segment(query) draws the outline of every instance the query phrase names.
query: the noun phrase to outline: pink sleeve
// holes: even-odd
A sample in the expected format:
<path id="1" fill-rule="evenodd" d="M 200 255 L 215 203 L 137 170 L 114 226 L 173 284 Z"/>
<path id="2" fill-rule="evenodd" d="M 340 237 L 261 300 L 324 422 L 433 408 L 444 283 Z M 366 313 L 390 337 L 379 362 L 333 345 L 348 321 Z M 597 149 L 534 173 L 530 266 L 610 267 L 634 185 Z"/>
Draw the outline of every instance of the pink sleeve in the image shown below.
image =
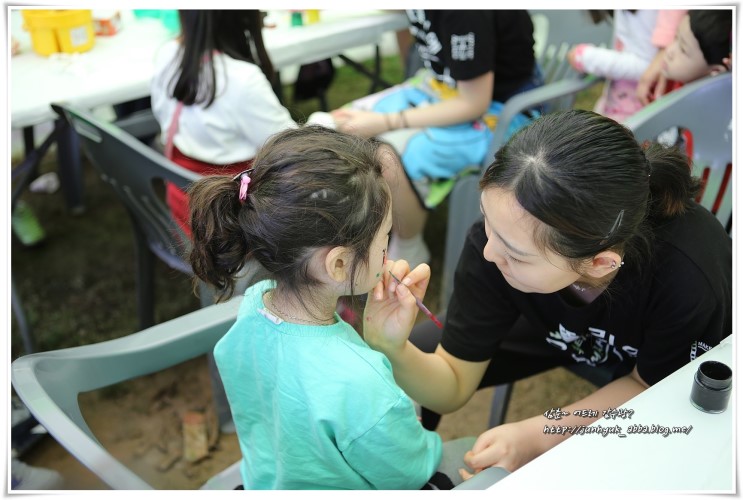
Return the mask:
<path id="1" fill-rule="evenodd" d="M 652 37 L 652 43 L 659 48 L 664 48 L 671 44 L 675 37 L 677 29 L 681 21 L 688 11 L 686 10 L 659 10 L 655 28 Z"/>

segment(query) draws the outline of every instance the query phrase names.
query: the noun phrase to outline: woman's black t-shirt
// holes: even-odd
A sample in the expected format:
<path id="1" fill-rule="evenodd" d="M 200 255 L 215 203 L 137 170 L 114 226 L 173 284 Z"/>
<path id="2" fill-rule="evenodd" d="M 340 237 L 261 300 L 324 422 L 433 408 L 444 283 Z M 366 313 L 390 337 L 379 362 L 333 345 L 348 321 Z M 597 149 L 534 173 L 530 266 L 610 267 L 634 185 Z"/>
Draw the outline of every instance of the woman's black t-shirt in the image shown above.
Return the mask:
<path id="1" fill-rule="evenodd" d="M 533 341 L 551 346 L 556 356 L 565 356 L 566 363 L 579 362 L 594 365 L 613 363 L 625 365 L 624 373 L 628 373 L 635 364 L 642 379 L 652 385 L 711 348 L 732 333 L 732 242 L 715 217 L 701 206 L 695 205 L 683 215 L 657 225 L 653 255 L 647 263 L 625 262 L 607 290 L 590 304 L 579 306 L 572 304 L 559 292 L 549 294 L 525 293 L 510 287 L 494 264 L 484 260 L 483 251 L 486 241 L 483 222 L 476 223 L 469 232 L 455 275 L 455 283 L 441 344 L 448 353 L 466 361 L 484 361 L 490 359 L 501 341 L 521 314 L 529 321 L 536 332 Z"/>

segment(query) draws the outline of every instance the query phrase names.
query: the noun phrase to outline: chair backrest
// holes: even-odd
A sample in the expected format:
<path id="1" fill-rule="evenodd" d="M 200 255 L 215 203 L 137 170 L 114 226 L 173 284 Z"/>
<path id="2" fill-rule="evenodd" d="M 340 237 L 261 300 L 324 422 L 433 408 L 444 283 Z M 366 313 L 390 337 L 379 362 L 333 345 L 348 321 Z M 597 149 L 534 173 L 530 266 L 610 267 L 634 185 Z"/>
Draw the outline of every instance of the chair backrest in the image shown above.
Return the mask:
<path id="1" fill-rule="evenodd" d="M 189 239 L 173 219 L 160 193 L 162 182 L 167 180 L 182 188 L 202 177 L 177 165 L 166 158 L 114 124 L 104 122 L 83 111 L 62 105 L 52 105 L 58 112 L 63 114 L 79 135 L 83 149 L 104 180 L 111 185 L 131 217 L 135 231 L 141 232 L 152 252 L 171 267 L 187 274 L 192 274 L 191 268 L 183 258 L 188 247 Z"/>
<path id="2" fill-rule="evenodd" d="M 535 54 L 544 74 L 545 85 L 514 96 L 506 102 L 499 116 L 493 139 L 481 166 L 484 170 L 492 161 L 496 152 L 506 142 L 511 124 L 515 117 L 524 111 L 540 105 L 546 113 L 573 108 L 578 93 L 604 80 L 590 75 L 582 75 L 573 70 L 566 58 L 568 50 L 578 43 L 592 43 L 599 46 L 611 44 L 612 26 L 606 22 L 595 25 L 585 10 L 530 10 L 535 30 Z M 480 217 L 479 202 L 478 175 L 468 175 L 458 180 L 450 195 L 441 289 L 441 310 L 445 308 L 452 293 L 454 272 L 469 228 Z"/>
<path id="3" fill-rule="evenodd" d="M 545 84 L 549 84 L 560 81 L 580 79 L 584 77 L 571 67 L 567 60 L 567 54 L 571 48 L 580 43 L 589 43 L 599 46 L 611 46 L 613 28 L 609 21 L 604 21 L 598 24 L 593 23 L 587 10 L 529 10 L 533 22 L 535 43 L 534 49 L 536 58 L 541 68 Z M 570 92 L 542 103 L 545 112 L 570 108 L 574 105 L 576 93 Z"/>
<path id="4" fill-rule="evenodd" d="M 234 323 L 242 297 L 236 297 L 229 301 L 207 307 L 128 336 L 95 344 L 27 355 L 16 359 L 11 366 L 11 380 L 15 391 L 33 415 L 59 443 L 110 487 L 116 489 L 153 489 L 150 485 L 111 455 L 94 436 L 81 413 L 78 401 L 78 394 L 109 386 L 168 368 L 211 351 L 216 343 Z"/>
<path id="5" fill-rule="evenodd" d="M 687 84 L 655 101 L 627 119 L 624 124 L 631 129 L 639 141 L 654 141 L 663 133 L 671 129 L 681 129 L 687 137 L 687 153 L 693 163 L 692 172 L 706 181 L 704 190 L 698 202 L 713 212 L 728 232 L 732 232 L 732 153 L 733 149 L 732 110 L 732 73 L 726 73 L 709 77 Z"/>

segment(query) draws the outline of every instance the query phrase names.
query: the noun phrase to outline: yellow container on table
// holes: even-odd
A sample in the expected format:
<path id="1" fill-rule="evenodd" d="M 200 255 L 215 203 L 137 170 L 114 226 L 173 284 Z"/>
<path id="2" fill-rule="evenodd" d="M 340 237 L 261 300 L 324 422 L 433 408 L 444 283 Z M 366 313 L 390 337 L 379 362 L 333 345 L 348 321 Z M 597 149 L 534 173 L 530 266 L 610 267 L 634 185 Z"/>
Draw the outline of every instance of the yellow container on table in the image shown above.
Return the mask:
<path id="1" fill-rule="evenodd" d="M 314 24 L 319 22 L 320 20 L 320 10 L 316 9 L 305 10 L 306 18 L 306 24 Z"/>
<path id="2" fill-rule="evenodd" d="M 40 55 L 45 56 L 60 52 L 69 53 L 84 52 L 89 50 L 94 46 L 95 38 L 92 10 L 21 10 L 24 22 L 24 29 L 30 32 L 33 50 Z"/>

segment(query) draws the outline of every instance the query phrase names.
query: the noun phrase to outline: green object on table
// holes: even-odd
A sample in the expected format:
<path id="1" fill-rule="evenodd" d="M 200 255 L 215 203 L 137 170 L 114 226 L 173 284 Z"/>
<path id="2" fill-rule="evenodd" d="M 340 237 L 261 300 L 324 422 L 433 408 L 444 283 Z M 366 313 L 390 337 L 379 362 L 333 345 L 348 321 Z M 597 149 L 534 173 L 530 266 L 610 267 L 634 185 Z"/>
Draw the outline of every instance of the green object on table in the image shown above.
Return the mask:
<path id="1" fill-rule="evenodd" d="M 180 30 L 180 23 L 178 10 L 168 10 L 146 9 L 136 9 L 132 11 L 136 18 L 147 18 L 160 19 L 166 29 L 172 34 L 178 33 Z"/>
<path id="2" fill-rule="evenodd" d="M 31 209 L 24 201 L 19 200 L 12 214 L 11 223 L 13 231 L 22 243 L 26 246 L 33 246 L 43 241 L 45 237 L 45 233 L 41 225 Z"/>
<path id="3" fill-rule="evenodd" d="M 291 26 L 302 26 L 303 24 L 303 15 L 301 11 L 293 11 L 291 14 Z"/>

